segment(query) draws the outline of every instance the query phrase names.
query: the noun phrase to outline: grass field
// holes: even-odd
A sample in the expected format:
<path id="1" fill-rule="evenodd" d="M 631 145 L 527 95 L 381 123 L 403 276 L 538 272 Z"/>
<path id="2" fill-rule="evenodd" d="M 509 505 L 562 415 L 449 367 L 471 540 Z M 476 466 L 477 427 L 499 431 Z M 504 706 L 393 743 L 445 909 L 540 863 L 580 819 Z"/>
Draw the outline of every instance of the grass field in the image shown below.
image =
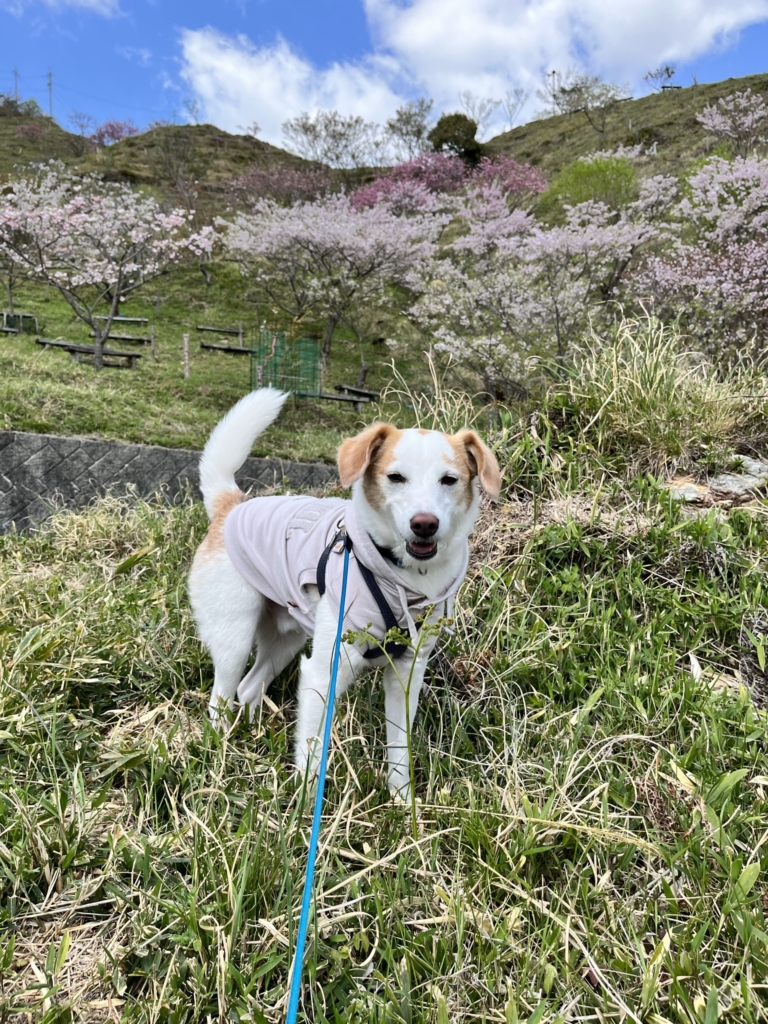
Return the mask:
<path id="1" fill-rule="evenodd" d="M 201 450 L 209 431 L 230 406 L 250 389 L 250 357 L 199 349 L 200 340 L 217 342 L 216 336 L 196 332 L 197 325 L 236 326 L 240 319 L 248 330 L 267 312 L 244 299 L 246 284 L 235 265 L 221 263 L 211 266 L 212 284 L 207 289 L 197 268 L 182 269 L 158 281 L 120 307 L 125 316 L 147 316 L 156 327 L 157 363 L 151 360 L 149 346 L 115 342 L 110 346 L 143 353 L 136 371 L 109 369 L 99 372 L 87 364 L 76 365 L 65 352 L 40 348 L 32 335 L 0 336 L 0 428 L 79 435 Z M 289 458 L 333 461 L 338 441 L 358 428 L 363 421 L 353 407 L 329 402 L 300 401 L 288 406 L 280 422 L 259 438 L 254 454 Z M 43 336 L 89 343 L 88 331 L 53 290 L 27 282 L 18 289 L 16 308 L 39 316 Z M 323 387 L 332 393 L 336 383 L 356 384 L 360 365 L 360 349 L 341 331 L 335 340 Z M 366 345 L 364 355 L 371 368 L 365 385 L 377 389 L 391 382 L 393 352 L 385 345 Z M 396 349 L 397 365 L 416 382 L 428 380 L 428 370 L 418 344 L 406 355 Z M 183 380 L 183 333 L 190 333 L 191 379 Z M 132 327 L 128 333 L 142 333 L 140 328 Z M 155 297 L 165 299 L 157 308 Z"/>
<path id="2" fill-rule="evenodd" d="M 647 423 L 663 421 L 663 404 L 652 414 L 628 385 L 612 405 L 600 398 L 606 378 L 594 360 L 531 428 L 506 416 L 491 440 L 505 469 L 505 500 L 483 512 L 453 631 L 434 658 L 413 737 L 418 818 L 389 799 L 382 770 L 384 721 L 380 690 L 366 681 L 341 706 L 335 729 L 301 1019 L 316 1024 L 615 1021 L 750 1024 L 768 1019 L 768 716 L 768 502 L 690 512 L 673 503 L 651 475 L 627 471 L 680 458 L 667 429 L 636 436 L 624 428 L 643 411 Z M 206 526 L 201 506 L 164 507 L 106 499 L 84 511 L 59 514 L 35 535 L 0 538 L 0 1002 L 1 1022 L 281 1022 L 309 828 L 309 806 L 289 767 L 295 669 L 278 679 L 258 720 L 221 738 L 205 720 L 212 668 L 194 633 L 184 589 L 185 570 Z M 713 414 L 701 424 L 725 445 L 762 428 L 754 410 L 718 429 Z M 740 382 L 732 381 L 715 394 L 723 402 Z M 637 350 L 620 365 L 628 382 Z M 653 338 L 655 363 L 668 338 Z"/>

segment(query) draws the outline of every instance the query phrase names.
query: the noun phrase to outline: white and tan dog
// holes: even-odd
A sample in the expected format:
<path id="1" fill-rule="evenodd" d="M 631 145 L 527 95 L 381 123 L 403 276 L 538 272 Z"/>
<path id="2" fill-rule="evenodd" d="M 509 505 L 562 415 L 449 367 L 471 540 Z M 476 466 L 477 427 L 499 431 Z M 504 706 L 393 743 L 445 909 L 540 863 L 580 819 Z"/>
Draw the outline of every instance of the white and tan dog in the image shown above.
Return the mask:
<path id="1" fill-rule="evenodd" d="M 467 569 L 469 537 L 478 513 L 481 488 L 495 500 L 500 490 L 500 472 L 495 457 L 471 429 L 454 435 L 377 423 L 340 445 L 337 462 L 342 486 L 353 486 L 352 500 L 300 496 L 245 499 L 233 476 L 245 461 L 257 436 L 275 420 L 287 395 L 268 387 L 248 394 L 222 419 L 210 436 L 200 462 L 200 485 L 212 526 L 196 553 L 189 578 L 189 594 L 199 633 L 214 660 L 215 678 L 209 711 L 217 721 L 222 700 L 231 709 L 236 695 L 251 711 L 276 676 L 291 662 L 312 635 L 312 653 L 301 660 L 294 760 L 301 771 L 307 767 L 322 730 L 339 609 L 344 536 L 352 542 L 344 628 L 366 631 L 383 641 L 393 620 L 416 641 L 412 646 L 388 644 L 386 658 L 379 644 L 344 643 L 337 685 L 339 697 L 365 669 L 383 663 L 390 790 L 404 797 L 409 793 L 407 722 L 413 722 L 426 665 L 436 639 L 431 629 L 418 643 L 418 619 L 435 621 L 447 612 Z M 243 677 L 254 644 L 256 648 L 253 668 Z M 380 612 L 382 597 L 391 617 Z"/>

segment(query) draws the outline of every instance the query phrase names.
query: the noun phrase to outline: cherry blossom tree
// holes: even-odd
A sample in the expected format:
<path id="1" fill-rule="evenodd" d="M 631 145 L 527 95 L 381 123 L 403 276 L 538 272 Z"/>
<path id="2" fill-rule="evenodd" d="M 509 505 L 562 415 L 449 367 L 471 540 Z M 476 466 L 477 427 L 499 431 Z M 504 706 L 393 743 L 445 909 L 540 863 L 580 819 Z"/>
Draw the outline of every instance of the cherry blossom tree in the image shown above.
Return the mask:
<path id="1" fill-rule="evenodd" d="M 177 210 L 166 214 L 154 198 L 139 194 L 126 185 L 106 182 L 93 175 L 77 178 L 60 165 L 52 162 L 11 183 L 0 197 L 0 252 L 22 266 L 30 276 L 56 289 L 79 319 L 90 327 L 94 335 L 94 363 L 97 368 L 103 367 L 103 346 L 117 314 L 120 300 L 189 254 L 199 255 L 211 249 L 212 233 L 209 228 L 192 235 L 189 230 L 190 214 Z M 106 303 L 106 320 L 96 319 Z"/>
<path id="2" fill-rule="evenodd" d="M 765 143 L 768 136 L 768 105 L 762 97 L 747 89 L 722 98 L 714 105 L 708 105 L 697 118 L 707 131 L 719 139 L 729 141 L 736 156 L 745 158 L 754 153 L 757 148 Z"/>
<path id="3" fill-rule="evenodd" d="M 351 321 L 357 305 L 383 303 L 393 300 L 387 286 L 405 282 L 409 274 L 429 261 L 434 252 L 436 238 L 445 220 L 438 215 L 397 216 L 384 205 L 356 211 L 347 195 L 326 196 L 314 202 L 301 202 L 287 208 L 267 199 L 259 201 L 252 212 L 237 214 L 231 222 L 220 221 L 224 249 L 239 263 L 262 297 L 297 321 L 310 315 L 326 322 L 323 355 L 329 355 L 334 334 L 340 323 Z"/>
<path id="4" fill-rule="evenodd" d="M 90 137 L 98 146 L 105 146 L 139 134 L 139 128 L 130 120 L 123 121 L 117 120 L 107 120 L 97 127 Z"/>
<path id="5" fill-rule="evenodd" d="M 642 189 L 637 202 L 618 214 L 602 203 L 588 202 L 567 209 L 565 224 L 549 228 L 536 222 L 530 214 L 509 207 L 497 183 L 468 191 L 462 215 L 468 230 L 450 245 L 446 257 L 429 265 L 421 286 L 421 295 L 411 310 L 413 317 L 437 339 L 437 349 L 450 355 L 463 377 L 479 378 L 487 394 L 500 399 L 517 391 L 533 361 L 565 364 L 571 346 L 594 315 L 610 315 L 610 303 L 623 297 L 624 280 L 643 250 L 660 239 L 664 229 L 658 222 L 676 195 L 669 179 L 655 179 Z"/>
<path id="6" fill-rule="evenodd" d="M 745 239 L 768 228 L 768 160 L 755 157 L 746 158 L 738 157 L 731 161 L 716 156 L 688 180 L 690 194 L 681 199 L 677 216 L 694 227 L 697 237 L 715 246 L 728 239 Z"/>
<path id="7" fill-rule="evenodd" d="M 355 190 L 351 195 L 353 207 L 359 210 L 372 207 L 382 201 L 403 205 L 406 197 L 410 197 L 408 204 L 412 209 L 430 205 L 427 196 L 443 193 L 449 193 L 460 189 L 467 179 L 468 167 L 459 157 L 433 153 L 423 153 L 412 159 L 397 165 L 386 174 Z"/>
<path id="8" fill-rule="evenodd" d="M 312 200 L 331 191 L 333 187 L 333 179 L 329 171 L 324 167 L 316 165 L 301 167 L 291 167 L 281 163 L 270 166 L 254 166 L 243 174 L 233 179 L 227 186 L 228 195 L 239 202 L 249 204 L 261 198 L 269 198 L 285 204 Z"/>
<path id="9" fill-rule="evenodd" d="M 545 191 L 548 184 L 547 176 L 543 171 L 529 164 L 522 164 L 509 157 L 501 155 L 494 158 L 486 157 L 481 158 L 471 177 L 472 184 L 496 183 L 506 196 L 513 200 L 517 206 L 521 200 Z"/>
<path id="10" fill-rule="evenodd" d="M 34 143 L 40 143 L 45 137 L 47 133 L 46 125 L 38 122 L 31 122 L 22 124 L 18 126 L 15 133 L 16 137 Z"/>
<path id="11" fill-rule="evenodd" d="M 716 358 L 731 360 L 753 344 L 764 350 L 768 336 L 768 160 L 753 156 L 729 161 L 716 156 L 690 178 L 685 195 L 669 213 L 678 235 L 664 252 L 651 255 L 632 278 L 632 290 L 636 297 L 651 304 L 659 317 L 677 320 L 695 339 L 697 345 Z"/>
<path id="12" fill-rule="evenodd" d="M 373 206 L 383 200 L 395 208 L 409 212 L 415 209 L 434 209 L 436 204 L 429 202 L 428 196 L 456 192 L 466 186 L 495 183 L 517 205 L 525 199 L 546 189 L 548 180 L 542 171 L 504 156 L 495 158 L 483 157 L 474 169 L 459 157 L 436 153 L 425 153 L 409 161 L 396 165 L 388 174 L 352 192 L 352 202 L 356 209 Z"/>

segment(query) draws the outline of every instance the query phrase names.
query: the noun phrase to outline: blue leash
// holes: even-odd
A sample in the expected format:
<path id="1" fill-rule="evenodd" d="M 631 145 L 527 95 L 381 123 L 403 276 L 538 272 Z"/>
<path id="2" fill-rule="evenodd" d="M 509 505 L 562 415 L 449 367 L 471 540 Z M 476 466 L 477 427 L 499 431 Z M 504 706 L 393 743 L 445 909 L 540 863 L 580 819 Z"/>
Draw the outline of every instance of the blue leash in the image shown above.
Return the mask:
<path id="1" fill-rule="evenodd" d="M 325 719 L 312 826 L 307 861 L 302 903 L 293 962 L 290 995 L 286 1020 L 286 1024 L 296 1024 L 301 985 L 302 967 L 312 897 L 314 873 L 321 821 L 328 755 L 333 717 L 336 685 L 339 665 L 349 561 L 349 541 L 345 536 L 344 560 L 339 614 L 329 689 L 327 695 Z"/>

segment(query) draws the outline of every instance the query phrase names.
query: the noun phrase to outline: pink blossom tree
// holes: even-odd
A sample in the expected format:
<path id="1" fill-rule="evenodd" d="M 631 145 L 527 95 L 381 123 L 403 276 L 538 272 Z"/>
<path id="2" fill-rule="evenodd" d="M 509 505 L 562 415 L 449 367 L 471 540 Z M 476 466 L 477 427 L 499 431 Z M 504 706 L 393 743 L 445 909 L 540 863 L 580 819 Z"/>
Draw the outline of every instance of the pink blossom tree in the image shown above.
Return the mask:
<path id="1" fill-rule="evenodd" d="M 47 133 L 46 126 L 38 122 L 31 122 L 19 125 L 16 130 L 16 137 L 34 143 L 40 143 L 45 137 Z"/>
<path id="2" fill-rule="evenodd" d="M 548 184 L 547 176 L 542 170 L 529 164 L 522 164 L 507 156 L 501 155 L 494 158 L 486 157 L 481 158 L 471 177 L 472 184 L 476 186 L 495 183 L 517 206 L 522 199 L 544 192 Z"/>
<path id="3" fill-rule="evenodd" d="M 396 206 L 427 209 L 431 205 L 427 196 L 457 192 L 467 185 L 478 187 L 494 183 L 517 205 L 525 198 L 544 191 L 548 184 L 543 171 L 505 156 L 495 158 L 483 157 L 473 169 L 461 158 L 440 153 L 424 153 L 415 158 L 394 167 L 386 174 L 352 192 L 353 205 L 358 209 L 371 207 L 382 200 Z"/>
<path id="4" fill-rule="evenodd" d="M 0 197 L 0 251 L 21 265 L 34 278 L 56 289 L 75 313 L 94 333 L 94 363 L 97 368 L 103 367 L 103 347 L 122 299 L 191 253 L 198 255 L 210 249 L 213 240 L 210 228 L 191 235 L 189 228 L 190 215 L 183 211 L 163 212 L 155 198 L 141 195 L 126 185 L 105 182 L 96 176 L 74 177 L 61 164 L 51 163 L 11 183 Z M 106 303 L 106 320 L 96 319 Z"/>
<path id="5" fill-rule="evenodd" d="M 714 105 L 708 105 L 697 118 L 707 131 L 719 139 L 730 143 L 736 156 L 745 158 L 753 154 L 758 147 L 765 144 L 768 134 L 768 105 L 762 97 L 747 89 L 722 98 Z"/>
<path id="6" fill-rule="evenodd" d="M 428 204 L 428 195 L 454 192 L 461 188 L 467 178 L 468 166 L 458 157 L 435 153 L 422 153 L 416 157 L 391 169 L 388 173 L 357 189 L 352 194 L 352 203 L 355 209 L 371 208 L 381 201 L 393 201 L 397 204 L 402 204 L 406 196 L 413 197 L 408 201 L 411 207 Z"/>
<path id="7" fill-rule="evenodd" d="M 287 209 L 270 200 L 260 200 L 252 212 L 237 214 L 231 222 L 220 221 L 223 244 L 230 256 L 240 262 L 243 273 L 251 279 L 262 297 L 297 321 L 309 315 L 326 321 L 323 355 L 329 355 L 334 334 L 340 323 L 351 323 L 364 306 L 389 301 L 388 285 L 406 282 L 409 275 L 433 256 L 435 241 L 444 221 L 439 215 L 400 217 L 382 205 L 356 212 L 347 195 L 332 195 L 313 202 L 301 202 Z"/>
<path id="8" fill-rule="evenodd" d="M 678 219 L 691 225 L 697 237 L 715 246 L 727 240 L 748 238 L 768 228 L 768 160 L 755 157 L 738 157 L 731 161 L 718 157 L 714 157 L 689 179 L 689 195 L 684 196 L 677 211 Z"/>
<path id="9" fill-rule="evenodd" d="M 97 127 L 90 137 L 98 146 L 105 146 L 139 134 L 139 128 L 130 120 L 123 121 L 117 120 L 107 120 Z"/>

